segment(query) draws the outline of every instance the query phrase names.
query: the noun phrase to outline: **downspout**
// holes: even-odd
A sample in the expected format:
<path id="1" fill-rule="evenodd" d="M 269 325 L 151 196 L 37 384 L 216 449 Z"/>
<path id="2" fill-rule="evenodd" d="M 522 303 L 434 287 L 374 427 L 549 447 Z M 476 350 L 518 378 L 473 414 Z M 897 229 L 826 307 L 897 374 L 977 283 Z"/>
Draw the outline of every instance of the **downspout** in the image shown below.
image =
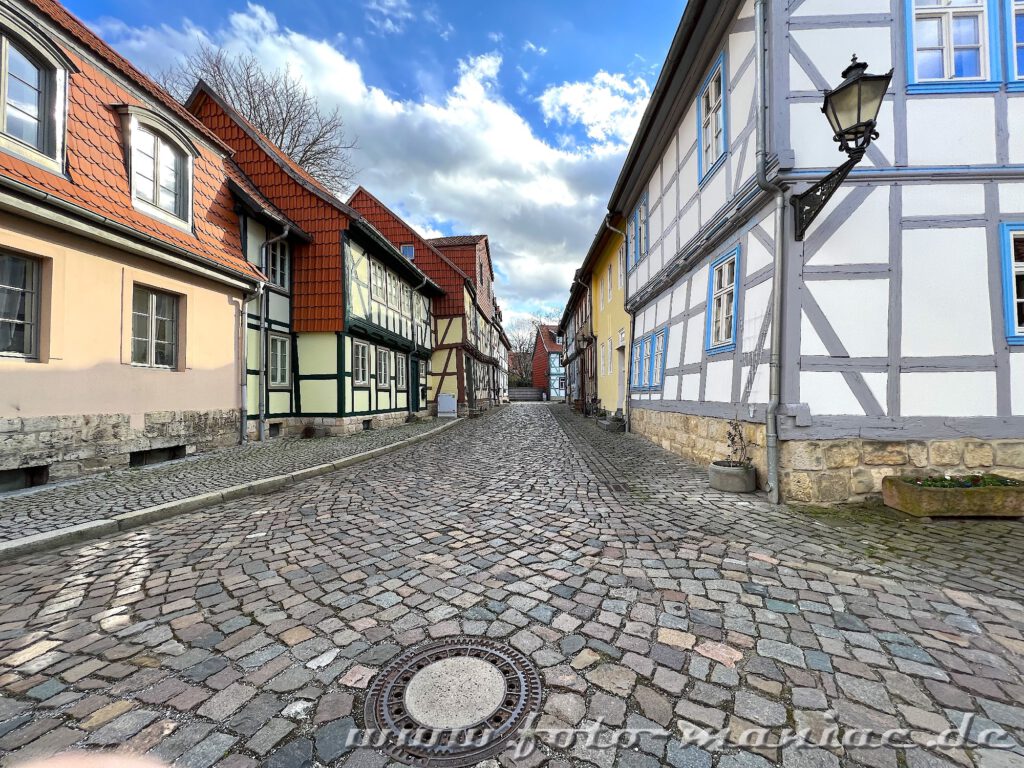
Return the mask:
<path id="1" fill-rule="evenodd" d="M 258 418 L 257 426 L 258 440 L 262 442 L 266 439 L 266 380 L 267 376 L 266 365 L 266 333 L 267 293 L 261 284 L 260 297 L 259 338 L 260 358 L 259 377 Z M 263 273 L 267 275 L 267 249 L 271 245 L 287 238 L 290 233 L 290 224 L 286 224 L 281 235 L 265 240 L 261 246 L 260 266 Z"/>
<path id="2" fill-rule="evenodd" d="M 408 354 L 406 362 L 406 377 L 407 387 L 406 391 L 407 409 L 410 416 L 414 415 L 412 408 L 412 399 L 413 387 L 419 388 L 419 381 L 412 382 L 412 364 L 413 354 Z M 424 274 L 420 285 L 412 290 L 414 295 L 423 289 L 427 283 L 428 277 Z M 419 345 L 416 338 L 417 329 L 413 327 L 413 338 L 414 352 Z M 416 312 L 412 312 L 412 319 L 414 322 Z M 424 404 L 419 403 L 420 407 Z M 428 327 L 428 336 L 429 334 L 429 325 Z M 416 399 L 419 400 L 419 395 Z"/>
<path id="3" fill-rule="evenodd" d="M 756 151 L 756 180 L 760 189 L 775 194 L 774 258 L 771 315 L 771 347 L 769 367 L 769 401 L 766 413 L 766 432 L 767 488 L 771 503 L 780 504 L 779 469 L 778 412 L 781 399 L 781 363 L 783 284 L 785 257 L 785 188 L 767 177 L 767 127 L 766 114 L 769 103 L 769 93 L 767 83 L 767 34 L 765 21 L 767 9 L 766 0 L 755 0 L 755 43 L 757 72 Z"/>
<path id="4" fill-rule="evenodd" d="M 631 348 L 633 338 L 635 318 L 634 313 L 630 312 L 630 329 L 624 353 L 626 364 L 623 383 L 624 390 L 623 395 L 623 415 L 626 433 L 631 431 L 631 413 L 629 392 L 631 379 L 629 367 L 632 361 Z M 610 231 L 619 235 L 623 238 L 623 242 L 628 246 L 626 232 L 611 225 L 609 221 L 610 214 L 606 214 L 602 225 Z M 622 274 L 624 294 L 628 284 L 628 275 Z M 623 270 L 627 266 L 623 263 Z"/>
<path id="5" fill-rule="evenodd" d="M 259 296 L 261 301 L 265 282 L 260 280 L 255 290 L 243 294 L 240 315 L 241 379 L 240 383 L 241 395 L 241 408 L 240 443 L 248 442 L 248 339 L 248 303 Z"/>

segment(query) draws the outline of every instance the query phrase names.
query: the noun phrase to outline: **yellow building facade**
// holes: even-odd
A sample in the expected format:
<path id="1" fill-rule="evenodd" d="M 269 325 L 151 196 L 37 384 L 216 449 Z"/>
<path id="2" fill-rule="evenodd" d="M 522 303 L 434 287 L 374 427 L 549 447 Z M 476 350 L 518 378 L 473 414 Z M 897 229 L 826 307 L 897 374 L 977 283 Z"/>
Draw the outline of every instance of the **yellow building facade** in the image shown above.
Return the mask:
<path id="1" fill-rule="evenodd" d="M 624 238 L 620 233 L 602 224 L 582 268 L 584 274 L 582 278 L 590 287 L 593 341 L 597 356 L 597 395 L 602 408 L 611 413 L 624 410 L 628 386 L 628 351 L 630 327 L 629 316 L 624 307 Z"/>

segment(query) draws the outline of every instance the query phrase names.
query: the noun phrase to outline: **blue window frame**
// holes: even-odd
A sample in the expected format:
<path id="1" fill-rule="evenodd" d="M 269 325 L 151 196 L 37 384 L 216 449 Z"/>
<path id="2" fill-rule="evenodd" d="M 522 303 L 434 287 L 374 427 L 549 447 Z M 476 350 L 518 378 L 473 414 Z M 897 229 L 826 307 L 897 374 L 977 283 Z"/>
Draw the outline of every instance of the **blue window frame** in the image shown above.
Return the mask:
<path id="1" fill-rule="evenodd" d="M 702 183 L 713 174 L 723 163 L 728 154 L 728 91 L 726 79 L 725 54 L 723 50 L 702 85 L 698 100 L 698 182 Z"/>
<path id="2" fill-rule="evenodd" d="M 630 379 L 631 389 L 641 391 L 651 391 L 661 388 L 664 378 L 667 330 L 663 329 L 657 332 L 649 334 L 634 343 L 632 347 L 632 365 Z"/>
<path id="3" fill-rule="evenodd" d="M 907 80 L 909 93 L 997 92 L 1002 86 L 1002 52 L 1000 42 L 1000 0 L 905 0 Z"/>
<path id="4" fill-rule="evenodd" d="M 1006 65 L 1007 69 L 1006 78 L 1008 82 L 1007 91 L 1024 91 L 1024 0 L 1005 0 L 1004 10 L 1005 10 L 1004 24 L 1007 53 Z"/>
<path id="5" fill-rule="evenodd" d="M 706 312 L 706 350 L 710 355 L 734 351 L 736 347 L 738 296 L 740 285 L 741 261 L 740 249 L 738 246 L 711 263 L 709 271 Z"/>
<path id="6" fill-rule="evenodd" d="M 1024 345 L 1024 223 L 1005 223 L 1001 227 L 1005 331 L 1008 345 Z"/>
<path id="7" fill-rule="evenodd" d="M 649 247 L 649 231 L 648 196 L 645 192 L 627 222 L 627 270 L 631 270 L 647 256 Z"/>

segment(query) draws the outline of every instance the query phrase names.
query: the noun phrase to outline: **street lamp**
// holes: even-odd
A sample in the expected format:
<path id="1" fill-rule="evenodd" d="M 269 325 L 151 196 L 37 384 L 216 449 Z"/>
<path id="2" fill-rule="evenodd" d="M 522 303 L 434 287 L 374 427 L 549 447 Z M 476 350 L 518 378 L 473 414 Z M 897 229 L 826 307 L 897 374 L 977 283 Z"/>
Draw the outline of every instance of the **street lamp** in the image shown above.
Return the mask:
<path id="1" fill-rule="evenodd" d="M 850 65 L 842 73 L 843 81 L 838 87 L 825 93 L 822 109 L 832 128 L 839 150 L 846 153 L 849 159 L 806 192 L 793 196 L 792 203 L 795 207 L 796 241 L 802 241 L 807 229 L 852 170 L 861 161 L 871 141 L 879 137 L 876 127 L 877 116 L 893 75 L 893 69 L 883 75 L 867 74 L 867 62 L 859 62 L 854 54 Z"/>

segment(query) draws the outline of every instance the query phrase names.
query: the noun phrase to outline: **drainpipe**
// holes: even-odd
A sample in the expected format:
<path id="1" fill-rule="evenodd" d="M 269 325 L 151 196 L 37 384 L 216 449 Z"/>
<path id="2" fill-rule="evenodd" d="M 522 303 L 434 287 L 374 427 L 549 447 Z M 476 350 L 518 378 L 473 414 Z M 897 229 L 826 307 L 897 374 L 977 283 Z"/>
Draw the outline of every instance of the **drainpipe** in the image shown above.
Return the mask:
<path id="1" fill-rule="evenodd" d="M 243 294 L 241 306 L 240 321 L 241 375 L 240 387 L 241 391 L 241 408 L 240 443 L 248 443 L 248 431 L 247 427 L 248 411 L 248 335 L 247 331 L 248 303 L 259 296 L 261 303 L 265 281 L 259 281 L 255 290 Z"/>
<path id="2" fill-rule="evenodd" d="M 261 289 L 260 296 L 259 341 L 260 352 L 258 412 L 258 440 L 262 442 L 266 439 L 266 379 L 267 375 L 266 366 L 266 327 L 267 305 L 267 292 Z M 260 257 L 262 271 L 267 275 L 267 255 L 269 246 L 287 238 L 290 233 L 290 225 L 286 224 L 281 235 L 265 240 L 261 246 Z"/>
<path id="3" fill-rule="evenodd" d="M 631 432 L 631 413 L 629 392 L 630 386 L 630 367 L 632 359 L 631 348 L 633 338 L 635 319 L 634 313 L 630 312 L 630 329 L 626 344 L 624 355 L 626 362 L 626 369 L 624 373 L 623 412 L 626 432 Z M 610 214 L 606 214 L 603 220 L 603 226 L 610 231 L 621 236 L 628 249 L 628 238 L 626 232 L 611 225 L 609 221 Z M 624 294 L 628 284 L 628 276 L 622 274 Z M 624 262 L 623 269 L 627 266 Z"/>
<path id="4" fill-rule="evenodd" d="M 771 313 L 771 347 L 769 369 L 769 401 L 766 414 L 766 446 L 769 499 L 774 504 L 780 503 L 779 468 L 778 413 L 781 398 L 781 365 L 783 282 L 785 258 L 785 188 L 767 177 L 767 134 L 766 113 L 769 102 L 767 79 L 767 34 L 765 21 L 767 9 L 766 0 L 755 0 L 755 32 L 757 77 L 756 148 L 756 179 L 760 189 L 775 194 L 775 210 L 773 284 Z"/>

